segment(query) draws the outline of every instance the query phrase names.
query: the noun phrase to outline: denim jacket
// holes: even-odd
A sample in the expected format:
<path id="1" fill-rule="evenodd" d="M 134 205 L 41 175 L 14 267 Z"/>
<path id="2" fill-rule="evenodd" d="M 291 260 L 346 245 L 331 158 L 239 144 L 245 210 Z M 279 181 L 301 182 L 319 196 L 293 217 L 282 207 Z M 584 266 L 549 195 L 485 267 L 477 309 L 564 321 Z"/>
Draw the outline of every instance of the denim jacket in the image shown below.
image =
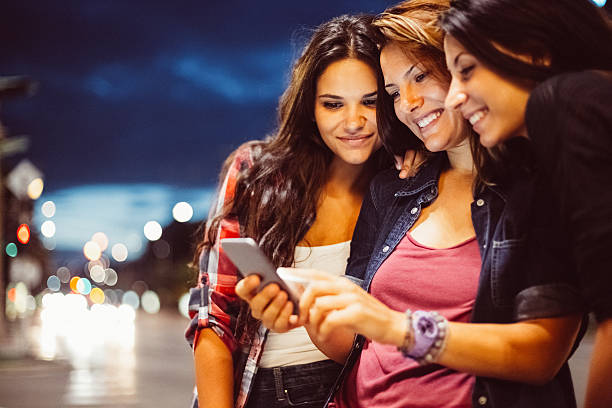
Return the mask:
<path id="1" fill-rule="evenodd" d="M 533 224 L 530 216 L 531 196 L 538 186 L 526 174 L 524 178 L 516 177 L 517 182 L 494 188 L 485 188 L 471 204 L 472 218 L 482 259 L 482 266 L 476 300 L 472 314 L 472 322 L 505 323 L 534 318 L 558 316 L 576 312 L 581 307 L 578 303 L 579 296 L 572 281 L 571 266 L 561 254 L 557 259 L 533 261 L 529 250 L 525 244 Z M 422 209 L 434 201 L 438 193 L 438 182 L 441 171 L 449 164 L 444 153 L 434 155 L 413 179 L 400 180 L 395 170 L 385 171 L 375 177 L 365 198 L 354 233 L 346 274 L 362 284 L 367 291 L 375 274 L 418 218 Z M 477 377 L 471 403 L 476 407 L 576 407 L 569 367 L 566 362 L 554 379 L 542 387 L 490 378 Z M 342 373 L 333 390 L 334 395 L 359 357 L 365 339 L 358 336 L 349 355 Z M 537 228 L 550 227 L 541 219 Z M 542 272 L 537 269 L 542 265 L 546 266 Z"/>

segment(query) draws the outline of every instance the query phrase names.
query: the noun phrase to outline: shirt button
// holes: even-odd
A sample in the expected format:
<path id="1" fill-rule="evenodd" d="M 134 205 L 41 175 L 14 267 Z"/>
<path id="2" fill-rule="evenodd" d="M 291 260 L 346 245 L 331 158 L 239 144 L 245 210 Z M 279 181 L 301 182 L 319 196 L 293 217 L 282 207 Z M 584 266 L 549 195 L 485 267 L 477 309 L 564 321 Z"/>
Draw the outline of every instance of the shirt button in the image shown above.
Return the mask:
<path id="1" fill-rule="evenodd" d="M 478 399 L 478 403 L 481 405 L 485 405 L 487 402 L 487 397 L 485 396 L 480 396 Z"/>
<path id="2" fill-rule="evenodd" d="M 412 213 L 410 214 L 414 214 L 413 215 L 417 213 L 418 209 L 419 208 L 416 207 L 412 208 L 410 212 Z"/>
<path id="3" fill-rule="evenodd" d="M 382 250 L 384 253 L 388 252 L 389 248 L 389 246 L 387 245 L 383 247 Z"/>
<path id="4" fill-rule="evenodd" d="M 479 199 L 476 201 L 476 205 L 480 207 L 484 205 L 484 203 L 485 203 L 483 199 Z"/>

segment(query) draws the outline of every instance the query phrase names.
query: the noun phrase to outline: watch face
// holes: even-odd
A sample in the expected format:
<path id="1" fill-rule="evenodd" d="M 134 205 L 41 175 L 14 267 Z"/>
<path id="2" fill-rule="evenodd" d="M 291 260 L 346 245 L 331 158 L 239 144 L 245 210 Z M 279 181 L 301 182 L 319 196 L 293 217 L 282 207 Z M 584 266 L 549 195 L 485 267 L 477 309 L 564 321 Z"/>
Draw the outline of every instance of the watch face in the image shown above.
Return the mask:
<path id="1" fill-rule="evenodd" d="M 433 338 L 437 336 L 438 328 L 435 319 L 429 316 L 419 316 L 419 317 L 416 323 L 417 328 L 422 335 L 429 338 Z"/>

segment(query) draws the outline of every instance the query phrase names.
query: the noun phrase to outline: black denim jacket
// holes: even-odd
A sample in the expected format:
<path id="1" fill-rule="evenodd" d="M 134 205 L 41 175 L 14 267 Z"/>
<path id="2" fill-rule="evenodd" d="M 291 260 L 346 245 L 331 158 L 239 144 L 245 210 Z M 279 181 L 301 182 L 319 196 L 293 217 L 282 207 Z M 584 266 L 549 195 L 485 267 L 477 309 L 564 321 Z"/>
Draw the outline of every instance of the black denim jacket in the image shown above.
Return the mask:
<path id="1" fill-rule="evenodd" d="M 572 267 L 560 251 L 554 259 L 536 259 L 535 252 L 528 249 L 526 243 L 533 228 L 552 228 L 546 222 L 550 216 L 533 223 L 531 208 L 531 198 L 538 185 L 529 175 L 517 172 L 514 183 L 493 188 L 485 188 L 475 199 L 471 206 L 473 222 L 481 255 L 483 260 L 476 300 L 472 314 L 472 322 L 505 323 L 534 318 L 558 316 L 576 312 L 582 308 L 571 272 Z M 364 200 L 354 233 L 346 275 L 355 281 L 361 281 L 362 287 L 368 290 L 376 272 L 418 218 L 422 209 L 437 198 L 439 173 L 448 165 L 445 154 L 435 154 L 415 177 L 409 180 L 398 179 L 396 170 L 385 171 L 375 177 Z M 542 387 L 490 378 L 477 377 L 472 398 L 473 407 L 575 407 L 576 405 L 569 369 L 566 362 L 554 379 Z M 358 335 L 340 377 L 332 391 L 334 395 L 359 357 L 364 340 Z M 546 245 L 557 245 L 553 241 Z"/>

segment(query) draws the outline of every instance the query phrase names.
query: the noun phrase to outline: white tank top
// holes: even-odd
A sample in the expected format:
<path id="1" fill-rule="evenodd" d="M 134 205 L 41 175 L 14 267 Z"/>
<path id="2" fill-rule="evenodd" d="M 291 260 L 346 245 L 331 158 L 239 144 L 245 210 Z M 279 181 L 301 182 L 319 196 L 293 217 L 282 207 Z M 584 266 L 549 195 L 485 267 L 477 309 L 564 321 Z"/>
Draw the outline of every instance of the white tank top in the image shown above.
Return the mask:
<path id="1" fill-rule="evenodd" d="M 260 359 L 259 366 L 266 368 L 311 363 L 328 359 L 311 341 L 304 327 L 299 327 L 284 333 L 276 333 L 269 331 L 262 355 Z M 296 246 L 294 267 L 318 269 L 339 276 L 344 274 L 350 252 L 350 241 L 330 245 L 314 247 L 306 247 Z"/>

